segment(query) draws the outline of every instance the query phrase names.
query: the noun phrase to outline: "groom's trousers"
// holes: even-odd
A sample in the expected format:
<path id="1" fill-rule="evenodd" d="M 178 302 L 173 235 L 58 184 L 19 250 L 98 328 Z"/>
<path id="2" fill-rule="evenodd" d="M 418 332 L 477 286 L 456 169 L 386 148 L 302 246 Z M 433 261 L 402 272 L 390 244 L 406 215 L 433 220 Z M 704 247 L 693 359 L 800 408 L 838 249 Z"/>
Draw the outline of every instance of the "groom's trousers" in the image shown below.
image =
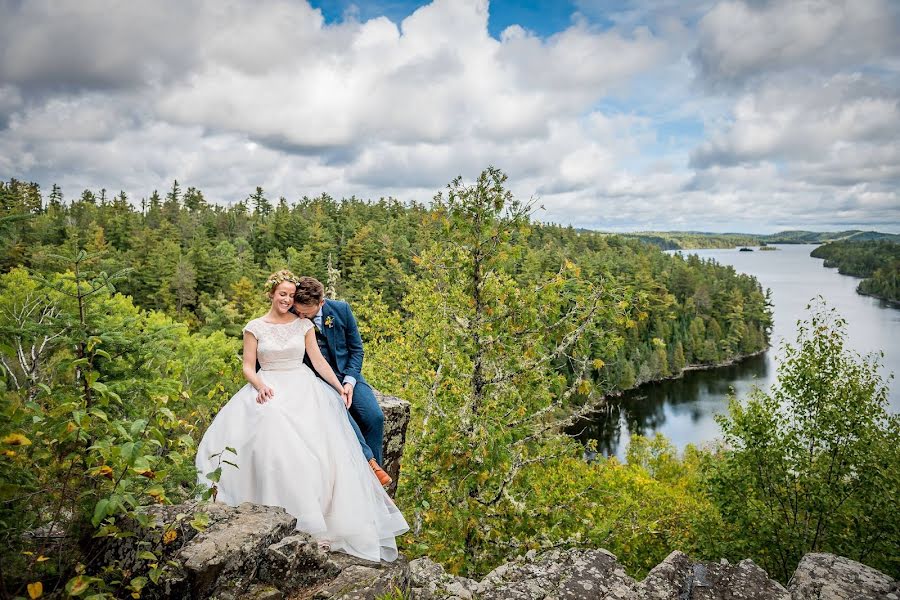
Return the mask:
<path id="1" fill-rule="evenodd" d="M 374 458 L 378 464 L 382 465 L 382 449 L 384 426 L 384 414 L 376 399 L 371 387 L 364 381 L 357 381 L 353 391 L 352 403 L 348 412 L 348 416 L 361 446 L 367 461 Z"/>

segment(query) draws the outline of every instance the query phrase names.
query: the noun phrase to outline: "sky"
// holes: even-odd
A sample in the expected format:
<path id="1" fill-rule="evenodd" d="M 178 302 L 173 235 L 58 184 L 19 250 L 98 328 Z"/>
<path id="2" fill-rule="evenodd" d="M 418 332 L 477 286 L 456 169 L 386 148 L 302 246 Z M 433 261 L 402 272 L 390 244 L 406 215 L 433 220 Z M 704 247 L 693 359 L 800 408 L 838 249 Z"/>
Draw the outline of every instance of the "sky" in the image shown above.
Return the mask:
<path id="1" fill-rule="evenodd" d="M 786 229 L 829 230 L 855 228 L 900 232 L 900 0 L 586 0 L 529 2 L 464 0 L 350 2 L 346 0 L 219 0 L 132 2 L 105 0 L 0 0 L 0 176 L 38 182 L 46 191 L 56 182 L 70 199 L 87 189 L 125 192 L 135 201 L 178 183 L 201 189 L 208 200 L 225 204 L 241 201 L 260 185 L 271 199 L 320 195 L 427 202 L 457 175 L 470 182 L 488 165 L 502 169 L 515 196 L 535 202 L 537 220 L 608 231 L 655 230 L 770 232 Z"/>

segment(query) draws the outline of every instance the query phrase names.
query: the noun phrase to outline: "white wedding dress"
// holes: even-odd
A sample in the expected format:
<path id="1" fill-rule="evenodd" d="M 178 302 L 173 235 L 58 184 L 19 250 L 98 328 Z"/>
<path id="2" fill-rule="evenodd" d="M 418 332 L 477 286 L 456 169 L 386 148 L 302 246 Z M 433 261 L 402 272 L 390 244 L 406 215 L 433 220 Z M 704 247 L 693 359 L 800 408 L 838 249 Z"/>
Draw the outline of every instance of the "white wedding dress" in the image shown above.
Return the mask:
<path id="1" fill-rule="evenodd" d="M 230 505 L 248 502 L 282 507 L 298 520 L 296 528 L 330 544 L 332 551 L 342 551 L 364 559 L 393 561 L 398 555 L 395 538 L 409 529 L 403 516 L 379 483 L 365 459 L 340 396 L 303 363 L 306 332 L 314 326 L 310 319 L 297 319 L 287 324 L 273 324 L 260 319 L 251 320 L 243 330 L 255 336 L 258 342 L 257 358 L 261 366 L 259 377 L 275 390 L 274 397 L 264 404 L 256 403 L 257 391 L 248 383 L 221 409 L 204 435 L 198 449 L 196 464 L 200 483 L 210 485 L 206 475 L 219 466 L 219 459 L 209 457 L 230 447 L 236 450 L 236 455 L 226 452 L 222 458 L 237 464 L 238 469 L 223 463 L 217 499 Z"/>

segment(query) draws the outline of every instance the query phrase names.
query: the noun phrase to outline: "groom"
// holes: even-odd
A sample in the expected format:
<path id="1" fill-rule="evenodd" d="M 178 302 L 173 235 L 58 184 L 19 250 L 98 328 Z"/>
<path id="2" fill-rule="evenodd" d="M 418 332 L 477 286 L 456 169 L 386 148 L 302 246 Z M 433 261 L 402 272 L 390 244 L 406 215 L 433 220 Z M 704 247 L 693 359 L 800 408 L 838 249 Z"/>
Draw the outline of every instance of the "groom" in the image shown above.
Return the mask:
<path id="1" fill-rule="evenodd" d="M 381 484 L 386 487 L 393 481 L 381 467 L 384 425 L 384 414 L 377 402 L 371 388 L 364 379 L 361 373 L 364 352 L 356 321 L 347 302 L 325 299 L 324 285 L 316 279 L 311 277 L 299 277 L 294 298 L 294 311 L 298 316 L 313 320 L 317 340 L 320 350 L 351 399 L 349 410 L 350 421 L 362 448 L 363 453 Z M 313 368 L 308 356 L 303 359 L 309 367 Z"/>

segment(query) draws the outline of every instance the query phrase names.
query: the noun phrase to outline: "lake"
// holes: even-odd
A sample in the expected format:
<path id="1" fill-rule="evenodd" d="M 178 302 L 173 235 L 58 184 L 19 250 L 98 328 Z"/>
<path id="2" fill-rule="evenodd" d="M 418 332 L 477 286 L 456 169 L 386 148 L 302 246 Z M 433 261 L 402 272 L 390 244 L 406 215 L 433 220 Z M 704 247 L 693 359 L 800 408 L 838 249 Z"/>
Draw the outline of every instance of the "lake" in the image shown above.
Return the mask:
<path id="1" fill-rule="evenodd" d="M 882 372 L 886 379 L 891 372 L 900 375 L 900 310 L 882 301 L 857 294 L 855 290 L 860 279 L 838 274 L 837 270 L 824 268 L 821 260 L 808 256 L 816 245 L 779 245 L 777 251 L 741 252 L 737 249 L 714 249 L 682 251 L 710 259 L 756 277 L 764 289 L 771 288 L 774 307 L 774 324 L 769 351 L 731 366 L 701 371 L 689 371 L 680 379 L 648 384 L 627 392 L 622 397 L 610 399 L 609 405 L 588 420 L 569 431 L 582 441 L 595 439 L 602 454 L 623 457 L 630 436 L 663 433 L 679 450 L 689 443 L 701 445 L 720 436 L 720 430 L 714 419 L 714 414 L 727 412 L 728 397 L 732 389 L 741 399 L 756 385 L 768 390 L 776 378 L 780 343 L 785 339 L 792 342 L 796 336 L 796 321 L 807 318 L 806 306 L 819 294 L 847 320 L 847 346 L 860 353 L 884 351 Z M 891 412 L 900 413 L 900 386 L 896 379 L 888 382 Z"/>

